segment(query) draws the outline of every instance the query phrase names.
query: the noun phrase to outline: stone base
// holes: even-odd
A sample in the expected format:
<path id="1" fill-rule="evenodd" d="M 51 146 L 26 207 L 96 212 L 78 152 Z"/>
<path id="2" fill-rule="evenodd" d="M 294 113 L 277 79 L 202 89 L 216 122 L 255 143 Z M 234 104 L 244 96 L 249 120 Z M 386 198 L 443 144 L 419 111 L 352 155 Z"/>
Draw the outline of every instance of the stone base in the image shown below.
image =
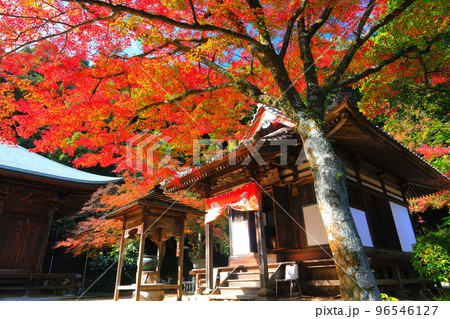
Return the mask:
<path id="1" fill-rule="evenodd" d="M 165 296 L 165 292 L 162 290 L 157 290 L 153 291 L 141 291 L 140 294 L 140 301 L 163 301 Z M 136 293 L 137 292 L 133 292 L 133 297 L 131 298 L 135 299 Z"/>
<path id="2" fill-rule="evenodd" d="M 274 291 L 270 289 L 264 288 L 260 288 L 262 289 L 259 289 L 256 296 L 256 300 L 259 301 L 270 301 L 275 300 L 274 293 Z"/>

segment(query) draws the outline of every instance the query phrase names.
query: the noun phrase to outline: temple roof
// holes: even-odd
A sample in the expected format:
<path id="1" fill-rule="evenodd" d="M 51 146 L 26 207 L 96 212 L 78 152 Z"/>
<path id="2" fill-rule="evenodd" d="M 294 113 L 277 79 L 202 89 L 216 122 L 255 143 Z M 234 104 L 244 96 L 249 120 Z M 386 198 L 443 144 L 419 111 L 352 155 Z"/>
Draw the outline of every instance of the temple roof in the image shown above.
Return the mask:
<path id="1" fill-rule="evenodd" d="M 156 185 L 147 195 L 124 206 L 112 212 L 105 217 L 108 218 L 116 218 L 120 219 L 124 215 L 131 209 L 136 206 L 141 205 L 145 205 L 151 207 L 158 207 L 163 209 L 168 212 L 170 211 L 174 211 L 187 213 L 188 217 L 201 216 L 205 214 L 204 212 L 200 210 L 182 203 L 175 199 L 169 196 L 165 195 L 160 187 Z"/>
<path id="2" fill-rule="evenodd" d="M 408 183 L 410 191 L 405 192 L 408 198 L 422 196 L 437 191 L 441 188 L 434 185 L 436 180 L 445 176 L 416 154 L 405 147 L 393 137 L 374 125 L 367 119 L 349 102 L 348 98 L 344 96 L 333 104 L 328 110 L 325 120 L 328 126 L 328 135 L 334 140 L 334 145 L 354 156 L 359 156 L 363 158 L 369 163 L 390 173 L 404 183 Z M 292 122 L 286 117 L 280 111 L 264 105 L 258 105 L 258 109 L 245 136 L 247 143 L 259 140 L 267 142 L 272 140 L 293 137 L 295 133 Z M 167 187 L 168 191 L 174 191 L 183 189 L 195 182 L 202 179 L 209 178 L 214 174 L 220 174 L 219 172 L 229 168 L 228 158 L 232 152 L 236 158 L 245 158 L 249 153 L 242 142 L 238 148 L 224 153 L 192 171 L 185 172 L 179 175 L 178 185 Z"/>
<path id="3" fill-rule="evenodd" d="M 48 182 L 57 182 L 65 184 L 85 186 L 100 186 L 112 182 L 118 182 L 122 178 L 108 177 L 89 173 L 69 167 L 46 158 L 38 154 L 31 152 L 20 146 L 4 144 L 0 143 L 0 174 L 34 180 L 40 180 Z"/>

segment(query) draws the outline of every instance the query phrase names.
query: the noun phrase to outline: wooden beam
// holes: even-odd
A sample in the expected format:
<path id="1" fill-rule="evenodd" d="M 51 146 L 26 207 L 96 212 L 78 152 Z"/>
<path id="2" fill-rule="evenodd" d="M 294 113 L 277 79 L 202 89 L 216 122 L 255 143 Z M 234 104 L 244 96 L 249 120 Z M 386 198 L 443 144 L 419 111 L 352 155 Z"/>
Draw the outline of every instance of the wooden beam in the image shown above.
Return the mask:
<path id="1" fill-rule="evenodd" d="M 348 119 L 348 115 L 347 113 L 343 113 L 339 118 L 339 120 L 337 124 L 327 133 L 327 136 L 329 137 L 331 136 L 341 128 L 345 123 Z"/>
<path id="2" fill-rule="evenodd" d="M 184 267 L 183 269 L 184 257 L 184 243 L 185 237 L 184 230 L 185 218 L 183 217 L 180 222 L 181 224 L 181 232 L 179 240 L 180 242 L 180 253 L 178 259 L 178 280 L 177 297 L 177 301 L 181 301 L 182 299 L 183 279 L 183 273 Z"/>
<path id="3" fill-rule="evenodd" d="M 125 231 L 124 226 L 125 224 L 123 223 L 122 235 L 121 237 L 119 255 L 117 270 L 115 287 L 114 300 L 114 301 L 118 301 L 119 297 L 119 288 L 121 281 L 122 270 L 125 244 Z"/>
<path id="4" fill-rule="evenodd" d="M 206 288 L 204 293 L 207 294 L 211 293 L 214 287 L 213 286 L 213 242 L 212 227 L 212 223 L 207 223 L 205 226 L 205 231 L 206 239 L 205 237 L 206 245 L 206 250 L 205 248 L 206 256 Z"/>

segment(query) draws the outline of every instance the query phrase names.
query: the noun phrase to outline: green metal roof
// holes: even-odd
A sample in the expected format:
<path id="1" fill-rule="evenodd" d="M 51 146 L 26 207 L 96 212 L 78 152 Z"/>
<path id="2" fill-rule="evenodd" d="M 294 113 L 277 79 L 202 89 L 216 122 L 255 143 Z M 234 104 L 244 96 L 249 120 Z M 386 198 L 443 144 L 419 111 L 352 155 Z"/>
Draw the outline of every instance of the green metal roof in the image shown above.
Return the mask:
<path id="1" fill-rule="evenodd" d="M 0 143 L 0 174 L 5 173 L 9 175 L 17 175 L 24 178 L 29 177 L 29 178 L 65 182 L 79 184 L 88 186 L 103 185 L 112 182 L 118 182 L 122 178 L 108 177 L 89 173 L 75 169 L 53 161 L 19 146 Z"/>

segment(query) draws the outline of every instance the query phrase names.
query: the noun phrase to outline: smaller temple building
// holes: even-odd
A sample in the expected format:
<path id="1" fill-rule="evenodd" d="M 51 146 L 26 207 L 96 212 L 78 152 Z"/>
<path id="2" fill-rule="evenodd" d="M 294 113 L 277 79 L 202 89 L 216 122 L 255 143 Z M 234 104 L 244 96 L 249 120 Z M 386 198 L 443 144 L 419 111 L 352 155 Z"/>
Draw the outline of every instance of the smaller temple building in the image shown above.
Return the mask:
<path id="1" fill-rule="evenodd" d="M 120 291 L 129 290 L 134 291 L 134 301 L 147 300 L 160 301 L 164 299 L 164 290 L 171 289 L 177 289 L 177 301 L 182 301 L 184 250 L 185 226 L 185 219 L 203 216 L 204 212 L 184 204 L 164 194 L 161 188 L 157 186 L 144 197 L 134 201 L 112 212 L 105 217 L 109 219 L 113 218 L 122 221 L 123 226 L 116 281 L 114 300 L 119 300 Z M 138 265 L 135 285 L 122 285 L 121 280 L 125 241 L 138 235 L 140 239 L 139 246 Z M 178 260 L 177 284 L 168 284 L 160 282 L 160 272 L 164 255 L 163 242 L 170 237 L 177 237 L 177 247 L 176 256 Z M 150 259 L 154 257 L 156 267 L 145 269 L 144 264 L 144 257 L 145 241 L 147 237 L 158 246 L 158 252 L 156 256 L 146 256 Z"/>
<path id="2" fill-rule="evenodd" d="M 43 274 L 43 263 L 52 222 L 80 210 L 83 205 L 98 188 L 110 183 L 119 182 L 120 178 L 102 176 L 81 171 L 55 162 L 19 146 L 4 144 L 0 144 L 0 291 L 24 291 L 27 296 L 32 289 L 53 289 L 48 280 L 56 280 L 60 282 L 74 279 L 76 275 Z M 46 288 L 42 285 L 46 280 Z M 60 283 L 52 287 L 60 286 Z"/>

